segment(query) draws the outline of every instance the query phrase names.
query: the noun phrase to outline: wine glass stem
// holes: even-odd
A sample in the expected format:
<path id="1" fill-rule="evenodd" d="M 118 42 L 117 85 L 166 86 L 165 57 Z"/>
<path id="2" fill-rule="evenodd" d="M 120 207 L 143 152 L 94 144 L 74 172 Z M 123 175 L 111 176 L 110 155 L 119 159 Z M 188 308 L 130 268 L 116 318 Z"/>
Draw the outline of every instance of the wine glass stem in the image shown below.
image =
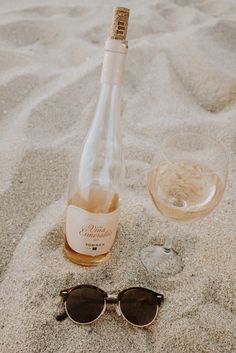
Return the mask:
<path id="1" fill-rule="evenodd" d="M 169 235 L 168 234 L 165 240 L 165 244 L 164 242 L 163 248 L 164 252 L 169 253 L 171 251 L 172 247 L 172 245 L 173 237 Z"/>

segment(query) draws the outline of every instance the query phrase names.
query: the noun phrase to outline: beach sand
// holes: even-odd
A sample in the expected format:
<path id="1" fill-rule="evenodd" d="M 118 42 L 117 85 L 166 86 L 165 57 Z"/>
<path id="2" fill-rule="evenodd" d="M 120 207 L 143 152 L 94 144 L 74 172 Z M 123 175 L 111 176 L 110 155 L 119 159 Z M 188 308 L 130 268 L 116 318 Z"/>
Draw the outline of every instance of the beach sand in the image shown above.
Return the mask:
<path id="1" fill-rule="evenodd" d="M 57 1 L 1 0 L 0 29 L 0 222 L 1 289 L 0 294 L 1 317 L 0 353 L 108 353 L 112 352 L 147 353 L 236 353 L 236 346 L 236 118 L 236 3 L 232 0 L 171 0 L 125 1 L 121 3 L 105 0 L 88 2 L 80 0 Z M 82 268 L 63 258 L 64 228 L 64 216 L 67 199 L 67 182 L 73 161 L 90 125 L 99 91 L 99 84 L 104 45 L 111 19 L 112 7 L 119 5 L 131 8 L 129 31 L 129 49 L 122 106 L 123 144 L 126 163 L 126 175 L 119 232 L 111 260 L 95 268 Z M 157 213 L 147 193 L 146 174 L 153 156 L 158 153 L 164 134 L 177 131 L 199 132 L 216 138 L 224 143 L 229 152 L 229 179 L 223 201 L 213 214 L 202 220 L 175 228 Z M 59 324 L 54 317 L 63 310 L 59 295 L 60 290 L 80 283 L 91 283 L 113 293 L 130 286 L 142 285 L 163 293 L 166 298 L 155 323 L 148 329 L 134 328 L 117 316 L 114 308 L 109 308 L 100 320 L 91 326 L 78 326 L 67 320 Z M 168 279 L 148 273 L 140 263 L 139 252 L 147 244 L 162 244 L 167 233 L 175 233 L 174 248 L 182 255 L 185 266 L 182 272 Z"/>

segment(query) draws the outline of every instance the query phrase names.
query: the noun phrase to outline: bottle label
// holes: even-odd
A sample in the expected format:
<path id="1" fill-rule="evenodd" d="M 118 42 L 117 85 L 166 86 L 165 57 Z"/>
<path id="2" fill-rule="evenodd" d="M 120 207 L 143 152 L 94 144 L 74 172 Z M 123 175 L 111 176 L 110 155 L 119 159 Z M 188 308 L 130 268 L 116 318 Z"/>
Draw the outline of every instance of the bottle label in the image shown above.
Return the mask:
<path id="1" fill-rule="evenodd" d="M 104 254 L 110 251 L 115 239 L 118 224 L 119 214 L 119 209 L 107 214 L 96 213 L 92 213 L 73 205 L 69 205 L 67 208 L 66 221 L 66 235 L 67 241 L 70 247 L 75 251 L 81 254 L 93 256 L 96 256 Z"/>

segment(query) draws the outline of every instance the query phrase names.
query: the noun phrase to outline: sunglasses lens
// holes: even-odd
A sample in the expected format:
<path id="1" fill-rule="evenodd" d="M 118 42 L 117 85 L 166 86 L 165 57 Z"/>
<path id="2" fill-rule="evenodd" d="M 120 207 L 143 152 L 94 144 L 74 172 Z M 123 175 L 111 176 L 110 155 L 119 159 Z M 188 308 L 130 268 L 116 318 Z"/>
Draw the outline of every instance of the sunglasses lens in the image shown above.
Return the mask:
<path id="1" fill-rule="evenodd" d="M 123 293 L 120 299 L 120 308 L 125 318 L 131 323 L 138 326 L 144 326 L 150 324 L 156 316 L 158 308 L 156 295 L 142 288 L 136 288 L 134 289 L 129 289 Z"/>
<path id="2" fill-rule="evenodd" d="M 97 289 L 96 288 L 83 286 L 75 289 L 70 292 L 66 301 L 66 309 L 68 314 L 72 320 L 82 324 L 83 323 L 89 323 L 95 320 L 99 317 L 103 310 L 105 305 L 104 294 Z"/>

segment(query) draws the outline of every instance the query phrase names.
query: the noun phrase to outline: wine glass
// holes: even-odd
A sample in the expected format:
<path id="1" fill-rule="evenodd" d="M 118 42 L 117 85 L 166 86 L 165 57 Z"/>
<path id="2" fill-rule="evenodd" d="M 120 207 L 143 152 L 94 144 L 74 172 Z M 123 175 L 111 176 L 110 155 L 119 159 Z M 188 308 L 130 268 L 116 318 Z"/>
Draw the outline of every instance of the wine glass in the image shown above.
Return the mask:
<path id="1" fill-rule="evenodd" d="M 163 142 L 159 153 L 154 157 L 151 168 L 148 174 L 148 187 L 150 195 L 154 204 L 161 214 L 170 220 L 181 223 L 198 219 L 207 215 L 217 206 L 223 195 L 226 184 L 228 168 L 228 159 L 224 146 L 220 142 L 201 134 L 189 133 L 178 133 L 166 137 Z M 151 245 L 141 250 L 141 261 L 147 270 L 164 275 L 174 275 L 183 269 L 183 262 L 181 258 L 172 248 L 172 237 L 168 235 L 163 246 Z"/>

